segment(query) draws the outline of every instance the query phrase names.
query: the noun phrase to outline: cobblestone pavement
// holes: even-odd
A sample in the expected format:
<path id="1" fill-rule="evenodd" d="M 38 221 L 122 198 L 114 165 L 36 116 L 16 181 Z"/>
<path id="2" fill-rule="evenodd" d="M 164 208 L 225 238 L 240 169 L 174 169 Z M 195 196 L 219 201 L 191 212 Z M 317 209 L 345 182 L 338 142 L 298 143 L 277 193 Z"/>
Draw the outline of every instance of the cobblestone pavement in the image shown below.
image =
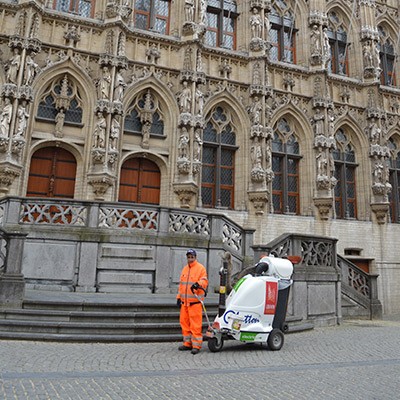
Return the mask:
<path id="1" fill-rule="evenodd" d="M 187 352 L 178 352 L 178 343 L 70 343 L 11 341 L 0 341 L 0 400 L 49 399 L 97 399 L 231 399 L 340 399 L 365 400 L 400 399 L 400 321 L 348 321 L 339 326 L 285 335 L 285 343 L 281 351 L 274 352 L 260 346 L 245 345 L 235 341 L 225 342 L 224 349 L 219 353 L 210 353 L 205 342 L 201 352 L 194 356 Z"/>

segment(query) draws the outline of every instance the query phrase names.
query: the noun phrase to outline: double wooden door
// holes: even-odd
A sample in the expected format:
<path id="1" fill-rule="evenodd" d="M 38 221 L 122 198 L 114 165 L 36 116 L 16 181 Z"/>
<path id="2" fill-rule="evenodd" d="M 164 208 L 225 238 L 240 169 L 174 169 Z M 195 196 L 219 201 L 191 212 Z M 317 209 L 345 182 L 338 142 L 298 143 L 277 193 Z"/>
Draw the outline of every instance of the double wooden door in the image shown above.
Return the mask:
<path id="1" fill-rule="evenodd" d="M 160 189 L 161 175 L 158 166 L 153 162 L 147 159 L 139 158 L 131 158 L 124 162 L 121 169 L 119 193 L 119 201 L 159 205 L 160 197 Z"/>
<path id="2" fill-rule="evenodd" d="M 32 157 L 29 173 L 27 192 L 27 196 L 34 197 L 69 198 L 74 198 L 76 171 L 76 161 L 74 156 L 66 150 L 58 147 L 45 147 L 35 152 Z"/>

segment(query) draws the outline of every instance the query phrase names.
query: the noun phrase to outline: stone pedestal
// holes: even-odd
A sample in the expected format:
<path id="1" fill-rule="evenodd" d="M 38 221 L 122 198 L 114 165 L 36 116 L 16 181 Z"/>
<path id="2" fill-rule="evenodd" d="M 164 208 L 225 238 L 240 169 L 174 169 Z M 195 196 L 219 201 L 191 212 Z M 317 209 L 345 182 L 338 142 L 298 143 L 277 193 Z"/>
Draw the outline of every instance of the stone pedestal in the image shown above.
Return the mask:
<path id="1" fill-rule="evenodd" d="M 0 309 L 9 308 L 21 308 L 24 296 L 25 290 L 25 282 L 24 278 L 22 274 L 4 274 L 0 276 Z"/>

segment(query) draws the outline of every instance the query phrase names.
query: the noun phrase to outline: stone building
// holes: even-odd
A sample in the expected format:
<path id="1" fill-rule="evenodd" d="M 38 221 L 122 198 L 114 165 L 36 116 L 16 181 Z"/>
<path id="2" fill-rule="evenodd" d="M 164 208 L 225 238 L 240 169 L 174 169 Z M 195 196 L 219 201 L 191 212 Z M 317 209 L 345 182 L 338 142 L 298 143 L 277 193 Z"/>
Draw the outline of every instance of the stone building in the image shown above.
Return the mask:
<path id="1" fill-rule="evenodd" d="M 268 243 L 285 232 L 319 235 L 336 238 L 338 253 L 351 259 L 368 273 L 379 274 L 378 289 L 385 313 L 400 312 L 400 260 L 396 250 L 400 243 L 400 92 L 398 84 L 399 4 L 398 0 L 295 0 L 146 0 L 75 1 L 1 0 L 0 27 L 0 86 L 1 94 L 0 133 L 0 192 L 2 196 L 34 197 L 143 204 L 222 213 L 243 227 L 254 229 L 254 244 Z"/>

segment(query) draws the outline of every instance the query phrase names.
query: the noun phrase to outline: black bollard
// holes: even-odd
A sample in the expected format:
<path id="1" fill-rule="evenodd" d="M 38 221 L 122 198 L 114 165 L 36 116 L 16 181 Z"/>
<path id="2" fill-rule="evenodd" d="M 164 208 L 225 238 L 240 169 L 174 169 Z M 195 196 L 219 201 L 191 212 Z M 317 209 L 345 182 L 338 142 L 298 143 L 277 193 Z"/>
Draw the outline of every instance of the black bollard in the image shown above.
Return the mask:
<path id="1" fill-rule="evenodd" d="M 224 260 L 222 264 L 223 264 L 219 271 L 220 277 L 219 301 L 218 316 L 221 317 L 224 313 L 226 308 L 225 304 L 226 296 L 226 288 L 228 268 L 228 261 Z"/>

